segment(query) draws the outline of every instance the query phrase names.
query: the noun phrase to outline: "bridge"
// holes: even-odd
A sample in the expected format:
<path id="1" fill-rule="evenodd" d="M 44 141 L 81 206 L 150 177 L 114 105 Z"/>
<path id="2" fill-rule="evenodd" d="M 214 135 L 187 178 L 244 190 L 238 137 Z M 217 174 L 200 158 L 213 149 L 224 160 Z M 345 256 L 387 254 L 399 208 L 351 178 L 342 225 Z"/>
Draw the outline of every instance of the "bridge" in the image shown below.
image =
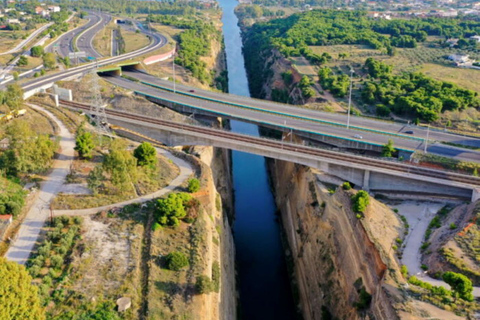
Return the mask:
<path id="1" fill-rule="evenodd" d="M 171 146 L 188 145 L 206 145 L 256 154 L 262 156 L 296 163 L 316 168 L 350 182 L 356 186 L 374 192 L 384 192 L 409 193 L 414 192 L 420 196 L 440 195 L 441 196 L 476 200 L 479 196 L 476 188 L 480 189 L 480 178 L 462 174 L 421 167 L 407 163 L 367 157 L 306 146 L 278 140 L 274 140 L 240 134 L 214 128 L 184 124 L 116 110 L 106 109 L 107 118 L 110 123 L 135 131 L 140 131 L 145 135 Z M 61 101 L 61 105 L 74 110 L 87 112 L 91 111 L 89 105 L 66 101 Z"/>
<path id="2" fill-rule="evenodd" d="M 392 139 L 396 148 L 402 152 L 405 157 L 417 150 L 423 151 L 428 137 L 428 142 L 427 152 L 433 153 L 465 161 L 480 162 L 480 152 L 433 142 L 438 141 L 444 141 L 452 144 L 480 148 L 480 140 L 472 137 L 467 137 L 441 131 L 428 130 L 415 126 L 410 126 L 389 121 L 382 121 L 359 117 L 351 117 L 350 127 L 346 129 L 346 118 L 343 114 L 323 112 L 268 101 L 197 89 L 177 84 L 173 93 L 172 83 L 128 67 L 123 67 L 115 70 L 115 74 L 107 72 L 102 73 L 107 81 L 115 85 L 125 88 L 154 102 L 180 112 L 193 113 L 200 115 L 207 115 L 253 123 L 263 127 L 273 128 L 282 131 L 292 131 L 299 136 L 313 143 L 320 143 L 347 149 L 365 150 L 363 152 L 380 152 L 383 145 L 387 143 L 388 139 Z M 414 130 L 414 134 L 404 133 Z M 123 77 L 117 76 L 120 71 Z"/>

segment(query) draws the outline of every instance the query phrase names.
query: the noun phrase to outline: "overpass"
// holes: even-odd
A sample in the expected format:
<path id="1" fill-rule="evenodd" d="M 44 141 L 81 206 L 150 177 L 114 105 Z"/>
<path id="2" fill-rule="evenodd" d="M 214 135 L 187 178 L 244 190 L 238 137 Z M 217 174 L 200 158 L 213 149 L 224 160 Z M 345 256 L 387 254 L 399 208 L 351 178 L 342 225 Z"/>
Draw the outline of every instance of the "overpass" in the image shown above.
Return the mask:
<path id="1" fill-rule="evenodd" d="M 179 123 L 111 109 L 105 109 L 109 123 L 121 126 L 134 131 L 142 130 L 143 134 L 171 146 L 186 145 L 206 145 L 251 153 L 266 157 L 292 162 L 316 168 L 351 182 L 358 187 L 375 192 L 414 192 L 420 195 L 429 196 L 433 194 L 449 197 L 455 196 L 461 198 L 474 200 L 478 198 L 477 188 L 480 188 L 480 178 L 462 174 L 417 166 L 407 163 L 367 157 L 321 149 L 282 141 L 250 136 L 212 128 Z M 73 102 L 61 101 L 62 105 L 71 109 L 89 112 L 90 106 Z"/>
<path id="2" fill-rule="evenodd" d="M 237 96 L 194 89 L 185 90 L 189 87 L 179 86 L 179 91 L 173 92 L 166 87 L 148 85 L 140 81 L 132 81 L 136 75 L 145 76 L 143 72 L 124 70 L 128 68 L 123 68 L 114 72 L 121 72 L 128 80 L 117 75 L 104 78 L 115 85 L 128 89 L 157 103 L 180 112 L 219 117 L 253 123 L 257 125 L 282 131 L 291 131 L 314 144 L 320 143 L 349 150 L 353 149 L 368 153 L 373 152 L 378 154 L 389 139 L 393 139 L 395 148 L 401 151 L 405 159 L 416 150 L 423 150 L 425 145 L 425 139 L 420 136 L 401 133 L 406 130 L 404 125 L 398 131 L 395 127 L 396 123 L 377 121 L 355 117 L 349 130 L 345 129 L 345 123 L 335 118 L 342 119 L 343 115 L 322 112 L 280 104 L 268 101 L 251 99 Z M 474 150 L 462 149 L 440 144 L 434 144 L 430 142 L 426 151 L 466 161 L 475 161 L 480 162 L 480 152 Z M 480 143 L 480 140 L 451 134 L 430 132 L 432 136 L 453 142 L 464 141 L 472 144 Z M 224 102 L 212 97 L 227 97 L 224 99 L 238 99 L 238 102 Z M 146 78 L 153 78 L 160 83 L 170 83 L 146 74 Z M 362 121 L 358 125 L 355 121 Z"/>

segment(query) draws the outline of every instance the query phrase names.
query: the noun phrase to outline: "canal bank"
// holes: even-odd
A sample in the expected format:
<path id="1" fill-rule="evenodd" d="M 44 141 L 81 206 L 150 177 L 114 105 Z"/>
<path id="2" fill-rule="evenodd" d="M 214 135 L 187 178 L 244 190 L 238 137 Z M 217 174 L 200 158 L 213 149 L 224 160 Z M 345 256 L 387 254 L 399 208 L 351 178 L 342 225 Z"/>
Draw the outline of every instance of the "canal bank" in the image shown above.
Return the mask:
<path id="1" fill-rule="evenodd" d="M 271 319 L 295 319 L 295 308 L 292 296 L 283 248 L 281 243 L 279 222 L 275 215 L 276 209 L 274 198 L 271 192 L 264 158 L 246 153 L 232 151 L 232 169 L 235 197 L 235 220 L 233 225 L 238 273 L 239 309 L 240 318 L 249 320 L 260 319 L 266 320 Z M 229 92 L 237 95 L 250 96 L 242 51 L 241 33 L 234 10 L 238 2 L 234 0 L 218 0 L 223 12 L 222 20 L 229 79 Z M 253 125 L 236 121 L 230 121 L 232 131 L 259 136 L 258 127 Z"/>

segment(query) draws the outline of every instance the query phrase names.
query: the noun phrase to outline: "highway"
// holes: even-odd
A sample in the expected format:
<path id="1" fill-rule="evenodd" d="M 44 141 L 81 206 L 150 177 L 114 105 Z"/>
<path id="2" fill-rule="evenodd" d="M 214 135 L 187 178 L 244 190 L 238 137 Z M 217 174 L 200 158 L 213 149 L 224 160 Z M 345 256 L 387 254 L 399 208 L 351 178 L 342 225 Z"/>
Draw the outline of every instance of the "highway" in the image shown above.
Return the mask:
<path id="1" fill-rule="evenodd" d="M 66 33 L 61 36 L 56 40 L 48 45 L 45 49 L 48 52 L 57 52 L 58 55 L 62 57 L 67 57 L 70 52 L 74 52 L 73 39 L 74 41 L 75 36 L 84 31 L 92 27 L 101 20 L 101 16 L 96 13 L 88 13 L 90 14 L 86 17 L 89 21 L 84 25 L 74 29 Z"/>
<path id="2" fill-rule="evenodd" d="M 47 24 L 36 30 L 31 34 L 24 40 L 17 45 L 17 46 L 10 50 L 5 52 L 0 53 L 0 55 L 3 55 L 17 52 L 23 50 L 23 47 L 26 45 L 35 38 L 41 33 L 53 24 L 53 22 L 51 22 Z"/>
<path id="3" fill-rule="evenodd" d="M 149 45 L 138 50 L 115 57 L 102 59 L 97 62 L 88 63 L 81 66 L 75 67 L 61 72 L 37 78 L 21 85 L 24 91 L 27 92 L 37 89 L 54 82 L 64 80 L 65 78 L 88 72 L 98 66 L 100 67 L 108 65 L 137 57 L 159 49 L 167 44 L 167 40 L 163 35 L 153 32 L 142 30 L 143 33 L 150 37 L 151 41 Z M 0 84 L 0 89 L 4 89 L 6 85 L 4 84 Z"/>
<path id="4" fill-rule="evenodd" d="M 286 114 L 293 117 L 297 117 L 314 121 L 326 121 L 346 127 L 347 119 L 346 114 L 323 112 L 270 101 L 250 98 L 229 94 L 204 90 L 186 86 L 180 84 L 176 84 L 176 88 L 177 92 L 190 96 L 203 99 L 209 99 L 229 105 L 239 107 L 255 108 L 262 112 L 272 112 Z M 427 139 L 427 129 L 418 126 L 402 124 L 389 121 L 384 121 L 351 115 L 350 120 L 350 127 L 356 127 L 362 131 L 373 130 L 406 136 L 406 137 L 411 138 Z M 435 130 L 428 130 L 429 140 L 447 142 L 480 148 L 480 139 L 472 138 Z M 172 82 L 160 79 L 147 73 L 130 71 L 123 71 L 124 75 L 137 79 L 148 85 L 156 86 L 161 89 L 173 90 L 173 86 Z M 413 131 L 413 134 L 407 134 L 406 131 Z"/>
<path id="5" fill-rule="evenodd" d="M 233 141 L 255 146 L 261 149 L 271 148 L 281 153 L 291 153 L 302 154 L 307 157 L 316 157 L 325 159 L 329 159 L 328 162 L 343 165 L 350 167 L 357 167 L 378 172 L 383 172 L 403 177 L 411 176 L 423 176 L 423 180 L 438 180 L 453 182 L 458 186 L 467 187 L 475 187 L 480 185 L 480 178 L 462 174 L 450 172 L 418 166 L 412 164 L 367 157 L 346 153 L 310 147 L 278 140 L 272 140 L 213 128 L 187 124 L 155 118 L 147 115 L 141 115 L 128 112 L 109 109 L 105 110 L 107 116 L 116 118 L 126 122 L 152 124 L 166 128 L 170 128 L 176 131 L 207 137 L 209 140 L 214 139 L 225 141 Z M 67 107 L 78 110 L 90 111 L 89 105 L 66 101 L 61 100 L 61 104 Z"/>
<path id="6" fill-rule="evenodd" d="M 385 145 L 389 139 L 393 139 L 395 148 L 410 151 L 424 151 L 424 140 L 417 137 L 405 134 L 401 135 L 387 135 L 382 132 L 376 132 L 379 123 L 381 129 L 386 123 L 360 118 L 360 120 L 367 120 L 366 124 L 374 128 L 356 129 L 352 127 L 348 130 L 343 126 L 335 125 L 323 122 L 330 119 L 322 116 L 327 115 L 337 116 L 335 114 L 325 113 L 259 100 L 255 100 L 242 97 L 238 97 L 240 103 L 248 103 L 257 102 L 261 105 L 267 105 L 272 112 L 261 111 L 203 99 L 199 95 L 211 96 L 211 92 L 177 85 L 178 90 L 185 90 L 185 94 L 175 93 L 118 77 L 105 77 L 106 80 L 118 86 L 146 95 L 207 111 L 222 117 L 254 123 L 258 125 L 282 127 L 286 130 L 294 130 L 298 133 L 304 132 L 337 137 L 368 144 Z M 480 153 L 473 150 L 457 148 L 439 144 L 429 144 L 427 150 L 428 152 L 461 160 L 480 162 Z M 124 72 L 125 75 L 145 78 L 158 83 L 170 83 L 148 75 L 136 72 Z M 217 97 L 237 98 L 237 96 L 218 93 L 212 93 Z M 440 133 L 450 140 L 460 138 L 452 134 Z M 398 133 L 386 127 L 385 131 L 391 133 Z M 194 93 L 188 92 L 195 89 Z M 354 136 L 360 135 L 361 139 Z M 391 122 L 386 125 L 392 126 Z M 471 139 L 462 137 L 462 139 Z M 280 110 L 276 109 L 277 105 Z"/>
<path id="7" fill-rule="evenodd" d="M 100 12 L 94 12 L 92 11 L 88 14 L 97 16 L 99 18 L 93 26 L 87 29 L 77 36 L 76 41 L 76 46 L 79 52 L 85 52 L 88 57 L 92 57 L 99 58 L 103 56 L 95 50 L 93 46 L 93 40 L 96 34 L 106 26 L 112 19 L 110 15 Z"/>

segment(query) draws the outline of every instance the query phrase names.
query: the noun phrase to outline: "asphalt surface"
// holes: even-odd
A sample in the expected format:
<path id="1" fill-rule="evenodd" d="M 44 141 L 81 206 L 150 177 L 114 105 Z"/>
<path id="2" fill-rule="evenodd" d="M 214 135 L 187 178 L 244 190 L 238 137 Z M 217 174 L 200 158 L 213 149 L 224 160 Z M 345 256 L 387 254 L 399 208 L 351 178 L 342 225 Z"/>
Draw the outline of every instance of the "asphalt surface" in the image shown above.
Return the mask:
<path id="1" fill-rule="evenodd" d="M 229 94 L 209 91 L 187 86 L 176 84 L 176 90 L 182 92 L 187 93 L 188 95 L 220 100 L 226 103 L 231 103 L 250 107 L 254 107 L 272 111 L 279 112 L 306 118 L 333 122 L 345 126 L 347 122 L 347 114 L 323 112 L 270 101 L 250 98 Z M 427 139 L 427 129 L 419 126 L 402 124 L 389 121 L 383 121 L 350 115 L 350 126 L 366 128 L 423 139 Z M 468 146 L 480 148 L 480 139 L 458 135 L 441 131 L 430 129 L 428 133 L 428 139 L 432 141 L 440 141 L 461 144 Z M 166 81 L 145 73 L 130 71 L 124 71 L 122 74 L 147 82 L 167 88 L 173 89 L 173 85 L 171 81 Z M 407 134 L 406 131 L 413 131 L 413 134 Z M 194 90 L 194 92 L 189 91 Z"/>
<path id="2" fill-rule="evenodd" d="M 351 128 L 348 130 L 344 127 L 307 120 L 314 119 L 331 121 L 323 115 L 331 116 L 336 114 L 324 113 L 263 101 L 228 95 L 230 97 L 241 99 L 236 102 L 241 104 L 256 102 L 263 106 L 268 106 L 269 110 L 287 112 L 304 116 L 308 115 L 308 119 L 302 119 L 272 113 L 262 112 L 240 107 L 236 107 L 226 104 L 209 101 L 159 89 L 143 84 L 118 77 L 106 77 L 105 79 L 118 86 L 142 93 L 209 111 L 223 117 L 251 122 L 260 125 L 273 125 L 283 127 L 287 130 L 306 131 L 316 134 L 333 136 L 368 144 L 385 145 L 391 138 L 394 142 L 394 146 L 399 149 L 414 151 L 424 151 L 424 139 L 412 139 L 410 135 L 396 136 Z M 428 144 L 427 152 L 466 161 L 473 161 L 480 162 L 480 153 L 469 149 L 462 149 L 439 144 Z M 361 122 L 364 126 L 368 125 L 378 130 L 385 128 L 385 132 L 396 133 L 406 129 L 396 130 L 390 128 L 395 124 L 389 123 L 385 126 L 385 122 L 368 120 L 368 122 Z M 185 90 L 190 94 L 201 94 L 207 96 L 221 97 L 224 95 L 177 85 L 177 90 Z M 146 78 L 164 84 L 170 82 L 136 72 L 124 72 L 125 75 Z M 459 139 L 455 135 L 440 133 L 447 139 Z M 358 117 L 354 120 L 366 120 Z M 195 89 L 194 93 L 187 91 Z M 340 117 L 343 121 L 346 117 Z M 357 122 L 350 121 L 356 125 Z"/>
<path id="3" fill-rule="evenodd" d="M 111 52 L 111 56 L 115 56 L 119 55 L 119 47 L 117 37 L 118 39 L 119 33 L 118 35 L 118 30 L 114 29 L 113 31 L 112 29 L 112 37 Z"/>
<path id="4" fill-rule="evenodd" d="M 70 31 L 66 33 L 61 36 L 55 41 L 48 45 L 46 49 L 47 52 L 57 52 L 59 56 L 64 57 L 68 56 L 69 53 L 74 51 L 73 41 L 76 35 L 77 35 L 93 26 L 101 20 L 101 16 L 96 13 L 91 13 L 86 17 L 89 21 L 85 25 L 81 26 Z"/>
<path id="5" fill-rule="evenodd" d="M 103 56 L 95 50 L 93 46 L 93 40 L 96 34 L 106 26 L 111 20 L 111 16 L 101 12 L 93 12 L 89 12 L 90 15 L 95 15 L 99 20 L 91 28 L 84 32 L 79 35 L 76 39 L 76 44 L 78 51 L 86 53 L 87 57 L 92 57 L 99 58 Z"/>

